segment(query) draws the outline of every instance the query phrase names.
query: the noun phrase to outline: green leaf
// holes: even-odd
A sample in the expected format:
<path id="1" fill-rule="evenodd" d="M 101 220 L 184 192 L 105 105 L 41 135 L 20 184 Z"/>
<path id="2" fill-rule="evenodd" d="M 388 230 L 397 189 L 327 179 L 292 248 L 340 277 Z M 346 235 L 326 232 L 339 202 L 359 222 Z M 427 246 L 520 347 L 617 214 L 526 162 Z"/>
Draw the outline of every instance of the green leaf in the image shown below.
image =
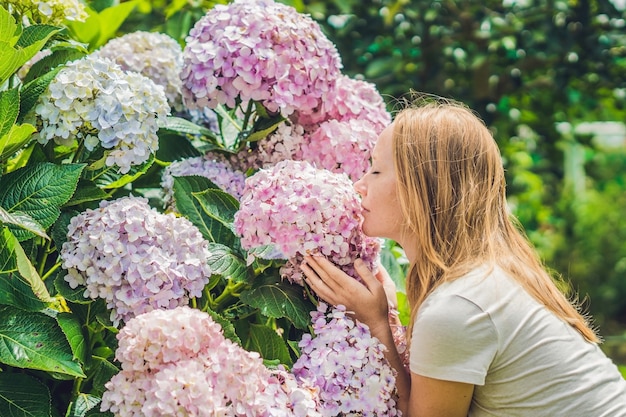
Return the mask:
<path id="1" fill-rule="evenodd" d="M 159 148 L 156 153 L 157 160 L 167 162 L 171 162 L 189 158 L 201 156 L 203 154 L 185 137 L 181 137 L 180 135 L 172 133 L 167 133 L 164 131 L 159 131 L 158 135 L 159 137 Z"/>
<path id="2" fill-rule="evenodd" d="M 19 107 L 20 95 L 18 87 L 4 91 L 0 91 L 0 139 L 7 134 L 17 119 Z M 0 145 L 0 151 L 3 149 Z"/>
<path id="3" fill-rule="evenodd" d="M 75 192 L 72 196 L 70 200 L 63 207 L 68 207 L 81 204 L 88 202 L 105 200 L 112 196 L 111 194 L 106 192 L 99 187 L 91 181 L 85 180 L 80 180 L 78 183 L 77 188 Z"/>
<path id="4" fill-rule="evenodd" d="M 22 212 L 30 216 L 45 229 L 51 226 L 60 215 L 60 207 L 68 201 L 74 192 L 85 164 L 72 164 L 58 165 L 50 163 L 40 163 L 30 165 L 5 175 L 0 180 L 0 206 L 5 208 L 9 213 Z M 14 227 L 10 227 L 17 238 L 21 241 L 32 237 L 33 233 Z"/>
<path id="5" fill-rule="evenodd" d="M 35 293 L 32 287 L 27 280 L 23 278 L 20 272 L 18 261 L 18 250 L 19 252 L 20 262 L 29 262 L 28 259 L 24 260 L 25 255 L 19 243 L 7 227 L 3 227 L 0 231 L 0 304 L 9 305 L 32 311 L 40 311 L 47 305 Z M 41 296 L 50 298 L 42 282 L 40 280 L 39 291 L 45 293 Z"/>
<path id="6" fill-rule="evenodd" d="M 145 174 L 155 161 L 154 154 L 151 154 L 147 161 L 139 165 L 132 166 L 127 174 L 119 174 L 119 166 L 107 166 L 102 163 L 106 157 L 90 165 L 85 171 L 83 176 L 85 180 L 91 181 L 101 188 L 106 189 L 116 189 L 121 188 L 131 183 L 141 176 Z"/>
<path id="7" fill-rule="evenodd" d="M 85 287 L 80 285 L 73 289 L 70 287 L 68 282 L 64 280 L 65 275 L 65 271 L 61 271 L 56 277 L 54 281 L 54 287 L 63 298 L 68 301 L 79 304 L 88 304 L 93 302 L 93 300 L 89 298 L 84 297 Z"/>
<path id="8" fill-rule="evenodd" d="M 47 89 L 50 83 L 61 69 L 61 67 L 58 67 L 44 74 L 25 84 L 21 92 L 20 108 L 18 121 L 22 121 L 26 115 L 36 104 L 39 98 Z"/>
<path id="9" fill-rule="evenodd" d="M 220 243 L 233 248 L 238 240 L 232 231 L 231 226 L 224 222 L 232 208 L 233 203 L 230 196 L 217 188 L 217 186 L 208 179 L 200 176 L 183 176 L 174 178 L 173 187 L 177 210 L 194 224 L 209 242 Z M 214 190 L 213 194 L 201 195 L 203 191 Z M 225 207 L 218 207 L 223 203 Z"/>
<path id="10" fill-rule="evenodd" d="M 92 389 L 92 393 L 100 396 L 106 391 L 105 384 L 115 375 L 120 371 L 114 364 L 103 358 L 94 356 L 92 358 L 91 375 L 93 375 Z"/>
<path id="11" fill-rule="evenodd" d="M 119 28 L 134 9 L 138 3 L 137 0 L 130 0 L 105 9 L 99 13 L 100 29 L 100 35 L 97 42 L 94 46 L 97 47 L 104 45 L 108 40 L 115 37 Z"/>
<path id="12" fill-rule="evenodd" d="M 214 141 L 216 137 L 214 132 L 202 126 L 196 124 L 186 119 L 181 118 L 173 116 L 168 116 L 165 121 L 160 123 L 159 126 L 160 129 L 165 130 L 182 135 L 199 135 L 214 139 Z"/>
<path id="13" fill-rule="evenodd" d="M 10 306 L 0 306 L 0 362 L 10 366 L 21 368 L 34 369 L 63 374 L 71 376 L 85 378 L 86 376 L 81 369 L 80 365 L 72 360 L 73 355 L 65 337 L 54 318 L 42 313 L 23 311 Z"/>
<path id="14" fill-rule="evenodd" d="M 19 37 L 15 35 L 16 31 L 18 27 L 15 20 L 11 14 L 5 8 L 0 5 L 0 39 L 5 40 L 10 40 L 9 45 L 13 46 Z"/>
<path id="15" fill-rule="evenodd" d="M 198 201 L 207 214 L 208 214 L 218 222 L 232 230 L 233 227 L 234 217 L 239 208 L 239 204 L 238 200 L 228 193 L 219 189 L 210 189 L 191 193 Z"/>
<path id="16" fill-rule="evenodd" d="M 51 416 L 51 398 L 49 390 L 45 385 L 38 380 L 28 375 L 16 373 L 2 372 L 0 375 L 0 416 L 23 417 L 47 417 Z"/>
<path id="17" fill-rule="evenodd" d="M 223 331 L 224 337 L 240 345 L 241 345 L 241 341 L 235 330 L 233 323 L 216 312 L 212 310 L 208 310 L 208 314 L 212 317 L 213 320 L 221 326 Z"/>
<path id="18" fill-rule="evenodd" d="M 89 394 L 79 393 L 75 400 L 72 403 L 67 417 L 85 417 L 89 411 L 95 408 L 101 401 L 100 397 Z"/>
<path id="19" fill-rule="evenodd" d="M 29 257 L 16 239 L 15 244 L 15 252 L 18 270 L 21 276 L 30 286 L 33 292 L 37 298 L 45 302 L 55 302 L 56 300 L 50 296 L 44 282 L 33 265 Z"/>
<path id="20" fill-rule="evenodd" d="M 78 45 L 66 44 L 65 47 L 55 48 L 51 55 L 46 56 L 33 64 L 24 78 L 22 83 L 27 84 L 51 72 L 56 69 L 60 69 L 63 64 L 82 58 L 86 55 L 87 51 L 80 48 Z"/>
<path id="21" fill-rule="evenodd" d="M 229 280 L 237 282 L 243 282 L 247 281 L 247 267 L 245 261 L 229 247 L 218 243 L 210 243 L 208 249 L 211 255 L 209 256 L 208 263 L 213 274 L 220 275 Z"/>
<path id="22" fill-rule="evenodd" d="M 310 324 L 310 313 L 314 308 L 312 304 L 304 297 L 302 287 L 294 284 L 290 284 L 283 282 L 275 282 L 274 277 L 259 277 L 257 282 L 254 283 L 252 288 L 241 293 L 240 297 L 241 301 L 255 308 L 258 308 L 262 314 L 269 317 L 278 318 L 287 317 L 298 329 L 304 329 Z"/>
<path id="23" fill-rule="evenodd" d="M 264 359 L 269 360 L 277 359 L 282 363 L 291 366 L 292 362 L 287 345 L 283 339 L 272 329 L 266 326 L 257 324 L 250 324 L 249 333 L 244 346 L 245 350 L 259 352 Z"/>
<path id="24" fill-rule="evenodd" d="M 57 314 L 56 318 L 59 326 L 65 335 L 73 353 L 73 359 L 78 360 L 82 363 L 85 363 L 86 359 L 86 350 L 87 348 L 85 338 L 82 332 L 81 324 L 76 316 L 72 314 L 64 312 Z"/>
<path id="25" fill-rule="evenodd" d="M 38 24 L 25 27 L 22 33 L 15 46 L 21 48 L 27 48 L 32 45 L 39 43 L 44 40 L 47 41 L 53 35 L 61 31 L 61 28 L 50 25 L 41 24 Z"/>
<path id="26" fill-rule="evenodd" d="M 23 124 L 21 125 L 13 125 L 8 133 L 4 136 L 0 138 L 0 158 L 4 160 L 8 159 L 30 141 L 31 138 L 36 129 L 33 125 L 27 124 Z"/>
<path id="27" fill-rule="evenodd" d="M 44 228 L 30 216 L 24 213 L 20 212 L 9 213 L 0 206 L 0 222 L 4 224 L 11 224 L 20 228 L 31 232 L 36 235 L 44 238 L 49 239 Z"/>

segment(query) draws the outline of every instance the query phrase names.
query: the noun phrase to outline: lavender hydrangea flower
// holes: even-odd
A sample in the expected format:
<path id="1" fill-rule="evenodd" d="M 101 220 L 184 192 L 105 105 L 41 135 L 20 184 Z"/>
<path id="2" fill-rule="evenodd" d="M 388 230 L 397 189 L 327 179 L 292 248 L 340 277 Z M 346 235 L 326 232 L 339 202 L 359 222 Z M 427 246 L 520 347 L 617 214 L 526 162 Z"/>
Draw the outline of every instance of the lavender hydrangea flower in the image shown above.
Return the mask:
<path id="1" fill-rule="evenodd" d="M 384 128 L 391 123 L 391 115 L 386 109 L 385 102 L 374 84 L 365 81 L 351 78 L 345 74 L 337 78 L 331 92 L 316 113 L 308 114 L 302 114 L 296 113 L 292 118 L 296 123 L 304 125 L 317 124 L 332 120 L 343 122 L 354 120 L 365 121 L 371 124 L 376 134 L 380 134 Z"/>
<path id="2" fill-rule="evenodd" d="M 292 282 L 302 284 L 303 276 L 299 266 L 305 254 L 318 252 L 326 256 L 350 275 L 359 279 L 352 264 L 358 256 L 372 269 L 376 267 L 380 246 L 378 240 L 365 236 L 361 230 L 362 216 L 360 200 L 348 176 L 316 168 L 304 161 L 284 160 L 267 169 L 262 169 L 247 179 L 239 209 L 235 215 L 234 226 L 241 239 L 242 248 L 247 249 L 269 245 L 274 246 L 288 261 L 281 269 L 281 275 Z"/>
<path id="3" fill-rule="evenodd" d="M 121 321 L 125 322 L 137 315 L 155 309 L 168 309 L 187 304 L 191 297 L 200 297 L 212 271 L 207 263 L 209 255 L 208 243 L 194 225 L 185 218 L 162 214 L 151 208 L 146 199 L 138 197 L 125 197 L 112 201 L 101 201 L 99 209 L 89 209 L 71 219 L 67 233 L 68 241 L 64 243 L 60 252 L 63 268 L 67 270 L 66 280 L 73 289 L 82 284 L 86 287 L 85 297 L 104 299 L 111 310 L 111 319 L 116 326 Z"/>
<path id="4" fill-rule="evenodd" d="M 94 150 L 98 145 L 107 150 L 106 166 L 119 166 L 119 173 L 127 173 L 133 165 L 138 165 L 148 160 L 151 154 L 158 149 L 157 125 L 169 114 L 170 109 L 162 87 L 155 84 L 152 80 L 137 73 L 123 71 L 118 65 L 107 59 L 90 55 L 84 58 L 69 63 L 59 72 L 41 97 L 35 109 L 39 131 L 35 136 L 40 143 L 45 144 L 51 140 L 60 145 L 71 146 L 76 139 L 82 142 L 88 151 Z"/>
<path id="5" fill-rule="evenodd" d="M 176 416 L 211 417 L 215 416 L 234 417 L 319 417 L 316 389 L 303 388 L 298 385 L 294 376 L 281 369 L 271 370 L 265 367 L 259 353 L 249 352 L 224 337 L 221 328 L 208 314 L 185 306 L 171 310 L 155 310 L 138 316 L 129 321 L 118 334 L 119 346 L 116 352 L 116 358 L 121 364 L 122 370 L 105 385 L 107 391 L 103 394 L 101 409 L 120 417 L 155 417 Z"/>
<path id="6" fill-rule="evenodd" d="M 397 397 L 395 388 L 396 374 L 384 356 L 385 346 L 377 339 L 371 335 L 367 326 L 348 317 L 343 306 L 331 308 L 320 302 L 317 311 L 311 312 L 314 335 L 305 334 L 299 344 L 302 354 L 293 366 L 292 371 L 301 386 L 319 389 L 321 411 L 324 416 L 331 417 L 361 416 L 366 417 L 400 416 L 401 412 L 396 410 Z"/>
<path id="7" fill-rule="evenodd" d="M 288 115 L 297 110 L 304 114 L 315 111 L 326 98 L 336 78 L 340 76 L 341 66 L 339 55 L 333 43 L 325 36 L 316 22 L 306 15 L 300 14 L 292 7 L 269 0 L 237 0 L 227 5 L 217 5 L 198 21 L 188 36 L 183 53 L 184 65 L 182 73 L 184 101 L 189 108 L 202 107 L 215 108 L 219 103 L 233 108 L 240 102 L 245 106 L 251 100 L 262 103 L 270 112 Z"/>
<path id="8" fill-rule="evenodd" d="M 182 83 L 179 76 L 182 69 L 182 48 L 175 40 L 166 34 L 154 32 L 136 31 L 110 40 L 93 54 L 117 62 L 124 71 L 132 71 L 140 73 L 150 79 L 156 84 L 163 87 L 170 106 L 176 110 L 182 110 Z"/>
<path id="9" fill-rule="evenodd" d="M 9 5 L 21 15 L 26 16 L 36 23 L 59 26 L 63 25 L 65 21 L 73 21 L 84 22 L 88 17 L 84 4 L 78 0 L 6 0 L 2 2 Z"/>
<path id="10" fill-rule="evenodd" d="M 206 177 L 214 183 L 224 191 L 230 194 L 237 199 L 241 198 L 243 191 L 246 177 L 244 173 L 235 169 L 227 162 L 226 158 L 215 159 L 216 154 L 212 153 L 197 157 L 193 157 L 174 162 L 167 166 L 163 172 L 162 176 L 161 183 L 165 196 L 164 198 L 166 206 L 173 208 L 175 206 L 173 192 L 174 177 L 183 176 L 196 175 Z"/>

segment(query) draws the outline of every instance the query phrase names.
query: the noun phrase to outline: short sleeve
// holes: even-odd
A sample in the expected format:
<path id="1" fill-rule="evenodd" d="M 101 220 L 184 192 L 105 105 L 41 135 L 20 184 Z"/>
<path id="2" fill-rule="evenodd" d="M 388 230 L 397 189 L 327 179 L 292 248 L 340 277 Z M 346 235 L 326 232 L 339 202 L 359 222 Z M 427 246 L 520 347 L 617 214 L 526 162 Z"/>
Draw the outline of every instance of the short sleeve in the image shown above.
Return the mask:
<path id="1" fill-rule="evenodd" d="M 432 378 L 480 385 L 484 385 L 487 372 L 498 350 L 498 341 L 497 332 L 490 316 L 470 300 L 455 294 L 440 296 L 435 292 L 425 302 L 418 313 L 413 328 L 410 351 L 410 370 L 416 374 Z"/>

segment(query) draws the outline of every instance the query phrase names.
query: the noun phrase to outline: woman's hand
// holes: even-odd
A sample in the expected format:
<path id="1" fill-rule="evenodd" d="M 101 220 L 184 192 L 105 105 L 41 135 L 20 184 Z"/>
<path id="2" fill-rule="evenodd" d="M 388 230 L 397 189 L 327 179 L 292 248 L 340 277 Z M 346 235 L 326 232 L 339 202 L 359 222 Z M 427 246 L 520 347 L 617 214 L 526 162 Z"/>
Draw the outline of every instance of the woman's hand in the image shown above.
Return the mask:
<path id="1" fill-rule="evenodd" d="M 362 283 L 345 273 L 325 258 L 317 255 L 305 256 L 305 261 L 301 264 L 301 268 L 311 289 L 323 300 L 332 305 L 344 305 L 348 311 L 353 312 L 356 319 L 368 325 L 373 336 L 382 325 L 388 328 L 388 297 L 382 282 L 389 288 L 389 280 L 393 283 L 386 273 L 379 272 L 380 278 L 375 277 L 362 260 L 357 259 L 354 264 L 356 270 L 363 282 Z M 395 298 L 395 286 L 394 288 L 394 300 Z"/>

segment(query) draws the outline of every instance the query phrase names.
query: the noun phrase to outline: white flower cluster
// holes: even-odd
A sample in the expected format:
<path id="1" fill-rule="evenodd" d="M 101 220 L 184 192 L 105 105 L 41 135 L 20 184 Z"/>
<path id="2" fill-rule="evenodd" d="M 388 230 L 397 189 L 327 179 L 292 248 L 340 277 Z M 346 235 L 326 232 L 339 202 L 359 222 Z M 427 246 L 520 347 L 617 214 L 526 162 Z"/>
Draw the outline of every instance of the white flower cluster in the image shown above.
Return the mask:
<path id="1" fill-rule="evenodd" d="M 58 26 L 63 24 L 65 20 L 84 22 L 88 17 L 84 4 L 77 0 L 5 0 L 1 3 L 7 4 L 16 10 L 23 16 L 29 17 L 33 22 L 41 24 L 48 24 Z"/>
<path id="2" fill-rule="evenodd" d="M 106 165 L 119 167 L 119 173 L 127 173 L 133 165 L 138 165 L 148 160 L 151 154 L 158 150 L 157 124 L 169 114 L 170 109 L 162 87 L 157 85 L 150 79 L 137 73 L 123 71 L 115 62 L 96 56 L 90 55 L 66 65 L 56 76 L 44 94 L 40 98 L 35 110 L 40 128 L 36 136 L 39 143 L 46 144 L 51 140 L 60 145 L 71 146 L 76 139 L 82 142 L 88 151 L 94 150 L 98 145 L 107 150 Z"/>
<path id="3" fill-rule="evenodd" d="M 101 201 L 99 209 L 89 209 L 71 219 L 68 230 L 68 240 L 63 244 L 60 254 L 63 261 L 62 267 L 67 270 L 66 280 L 72 288 L 82 285 L 86 286 L 85 297 L 105 299 L 115 326 L 121 319 L 125 322 L 137 315 L 155 309 L 168 309 L 187 304 L 190 297 L 200 297 L 212 273 L 207 261 L 209 256 L 208 243 L 194 225 L 185 218 L 162 214 L 150 207 L 146 199 L 138 197 L 125 197 L 114 201 Z"/>
<path id="4" fill-rule="evenodd" d="M 117 63 L 123 70 L 137 72 L 149 78 L 157 84 L 163 87 L 170 106 L 178 111 L 182 110 L 182 82 L 179 75 L 182 69 L 183 60 L 182 55 L 182 47 L 171 37 L 163 33 L 136 31 L 110 40 L 93 54 L 102 57 L 107 58 Z"/>
<path id="5" fill-rule="evenodd" d="M 155 310 L 138 316 L 128 322 L 118 334 L 119 346 L 116 352 L 116 358 L 121 364 L 122 370 L 106 384 L 107 391 L 103 394 L 101 409 L 110 411 L 117 417 L 170 417 L 174 416 L 205 417 L 322 417 L 317 410 L 317 390 L 299 387 L 294 376 L 282 369 L 268 370 L 258 352 L 249 352 L 224 337 L 221 327 L 207 313 L 185 306 L 170 310 Z"/>

